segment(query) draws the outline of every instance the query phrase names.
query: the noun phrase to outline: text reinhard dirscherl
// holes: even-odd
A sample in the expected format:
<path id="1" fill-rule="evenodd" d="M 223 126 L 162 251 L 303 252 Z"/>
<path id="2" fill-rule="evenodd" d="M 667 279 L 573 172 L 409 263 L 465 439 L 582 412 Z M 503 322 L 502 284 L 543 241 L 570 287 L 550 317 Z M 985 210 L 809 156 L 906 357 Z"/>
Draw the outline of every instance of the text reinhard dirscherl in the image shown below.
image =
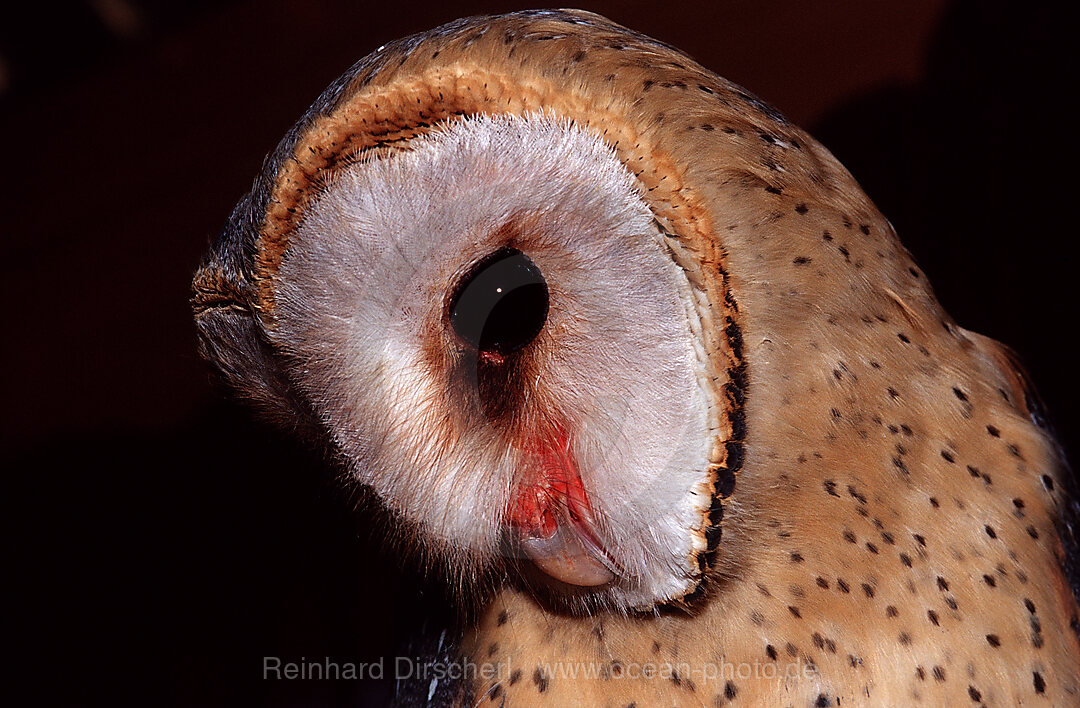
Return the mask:
<path id="1" fill-rule="evenodd" d="M 382 658 L 369 662 L 338 661 L 328 657 L 287 660 L 280 657 L 268 656 L 263 658 L 262 676 L 264 680 L 430 680 L 434 679 L 503 681 L 511 678 L 514 668 L 510 661 L 477 663 L 466 659 L 455 661 L 437 661 L 405 656 Z M 816 672 L 814 665 L 799 658 L 786 664 L 768 661 L 731 663 L 723 660 L 697 664 L 682 662 L 549 662 L 530 668 L 530 673 L 537 671 L 546 678 L 622 680 L 687 678 L 708 681 L 712 680 L 759 679 L 765 680 L 811 678 Z"/>

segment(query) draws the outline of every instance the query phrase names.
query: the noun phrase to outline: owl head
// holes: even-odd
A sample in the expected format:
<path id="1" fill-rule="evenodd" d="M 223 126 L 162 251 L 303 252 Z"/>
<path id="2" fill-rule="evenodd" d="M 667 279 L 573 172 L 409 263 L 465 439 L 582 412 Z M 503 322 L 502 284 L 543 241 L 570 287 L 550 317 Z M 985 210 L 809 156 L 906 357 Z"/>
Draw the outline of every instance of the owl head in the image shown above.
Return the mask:
<path id="1" fill-rule="evenodd" d="M 745 458 L 746 396 L 755 369 L 748 363 L 747 336 L 814 306 L 766 273 L 779 263 L 790 269 L 798 243 L 822 237 L 814 216 L 784 243 L 782 219 L 811 212 L 892 232 L 830 154 L 751 94 L 701 68 L 685 55 L 587 12 L 547 11 L 465 20 L 379 48 L 332 85 L 282 141 L 215 241 L 195 278 L 193 299 L 202 351 L 245 398 L 280 422 L 327 443 L 353 480 L 374 490 L 400 524 L 394 532 L 462 586 L 478 575 L 538 583 L 560 597 L 630 609 L 694 600 L 711 571 L 723 571 L 725 515 L 739 512 L 731 497 Z M 831 278 L 827 288 L 858 290 L 861 275 Z M 739 288 L 757 305 L 747 316 Z"/>

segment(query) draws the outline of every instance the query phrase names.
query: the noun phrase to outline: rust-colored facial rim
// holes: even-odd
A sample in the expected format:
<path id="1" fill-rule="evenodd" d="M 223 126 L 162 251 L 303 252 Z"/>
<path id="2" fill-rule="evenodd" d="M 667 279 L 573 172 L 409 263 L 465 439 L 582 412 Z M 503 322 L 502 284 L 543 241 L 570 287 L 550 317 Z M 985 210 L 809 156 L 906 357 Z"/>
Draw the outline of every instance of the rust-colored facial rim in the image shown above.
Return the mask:
<path id="1" fill-rule="evenodd" d="M 725 501 L 732 493 L 744 456 L 745 424 L 744 409 L 747 381 L 738 308 L 727 273 L 725 256 L 708 209 L 674 158 L 651 139 L 656 127 L 640 126 L 613 103 L 594 100 L 588 94 L 542 76 L 517 77 L 499 67 L 479 66 L 458 61 L 434 65 L 391 80 L 370 67 L 364 76 L 337 87 L 332 109 L 312 115 L 295 136 L 289 156 L 282 160 L 272 182 L 256 240 L 252 291 L 246 299 L 254 316 L 267 328 L 274 328 L 275 276 L 307 205 L 317 197 L 331 175 L 373 152 L 407 149 L 408 141 L 444 123 L 475 115 L 523 115 L 539 113 L 571 122 L 603 139 L 633 174 L 676 263 L 681 267 L 694 291 L 698 322 L 691 322 L 707 356 L 703 364 L 714 385 L 705 390 L 709 399 L 708 428 L 714 432 L 706 477 L 709 488 L 699 490 L 707 502 L 699 506 L 702 517 L 689 570 L 698 579 L 675 604 L 688 605 L 704 593 L 707 571 L 714 565 L 720 543 Z M 731 91 L 717 78 L 715 92 Z M 436 40 L 442 45 L 454 42 L 444 34 Z M 420 53 L 423 43 L 409 47 L 414 55 Z"/>

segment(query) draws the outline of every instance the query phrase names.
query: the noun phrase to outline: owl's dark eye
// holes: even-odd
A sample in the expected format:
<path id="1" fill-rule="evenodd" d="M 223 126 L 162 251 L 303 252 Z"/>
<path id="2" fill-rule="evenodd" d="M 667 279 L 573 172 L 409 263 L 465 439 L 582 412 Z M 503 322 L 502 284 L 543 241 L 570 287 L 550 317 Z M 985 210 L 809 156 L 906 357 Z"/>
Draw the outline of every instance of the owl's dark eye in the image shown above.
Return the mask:
<path id="1" fill-rule="evenodd" d="M 504 355 L 520 349 L 533 340 L 544 327 L 548 311 L 548 289 L 542 273 L 528 257 L 516 249 L 505 248 L 493 253 L 478 263 L 461 281 L 451 301 L 449 313 L 451 324 L 458 335 L 481 352 Z"/>

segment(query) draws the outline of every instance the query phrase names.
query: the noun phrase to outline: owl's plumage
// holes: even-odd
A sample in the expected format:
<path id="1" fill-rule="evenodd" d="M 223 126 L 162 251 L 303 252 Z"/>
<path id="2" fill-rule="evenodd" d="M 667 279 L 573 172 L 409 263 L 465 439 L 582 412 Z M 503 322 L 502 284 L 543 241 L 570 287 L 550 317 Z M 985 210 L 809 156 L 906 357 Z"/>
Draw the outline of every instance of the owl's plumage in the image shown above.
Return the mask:
<path id="1" fill-rule="evenodd" d="M 477 618 L 463 630 L 462 657 L 501 671 L 463 683 L 456 700 L 510 705 L 789 705 L 1075 703 L 1078 699 L 1078 609 L 1069 581 L 1072 503 L 1060 451 L 1034 421 L 1030 387 L 1004 347 L 953 324 L 888 223 L 829 152 L 762 102 L 668 47 L 586 12 L 546 11 L 465 20 L 382 47 L 330 87 L 279 146 L 196 275 L 194 303 L 203 351 L 241 392 L 273 416 L 328 444 L 357 480 L 375 489 L 429 561 L 462 587 L 482 573 Z M 475 351 L 449 326 L 448 305 L 474 270 L 499 249 L 523 253 L 544 274 L 550 306 L 539 334 L 514 353 Z"/>

